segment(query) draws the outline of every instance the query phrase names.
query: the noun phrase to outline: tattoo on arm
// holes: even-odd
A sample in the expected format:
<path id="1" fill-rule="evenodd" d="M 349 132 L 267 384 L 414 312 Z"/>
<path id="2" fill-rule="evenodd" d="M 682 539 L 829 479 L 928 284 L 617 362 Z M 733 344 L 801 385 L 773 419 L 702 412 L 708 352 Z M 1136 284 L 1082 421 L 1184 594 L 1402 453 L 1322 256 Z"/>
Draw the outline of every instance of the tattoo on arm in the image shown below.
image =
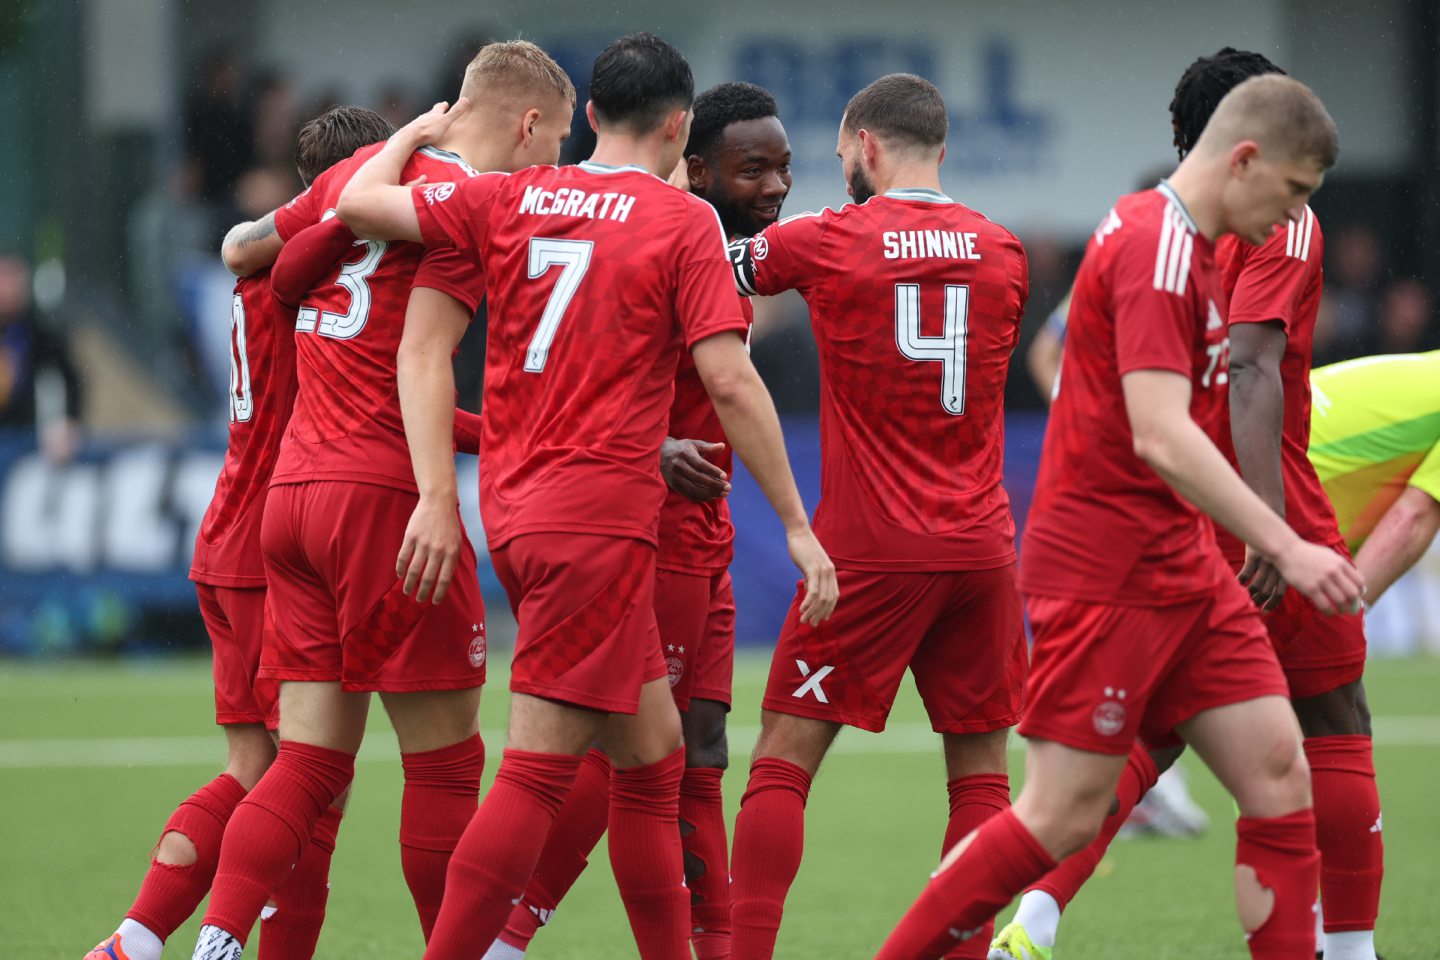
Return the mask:
<path id="1" fill-rule="evenodd" d="M 231 229 L 226 238 L 226 244 L 237 247 L 242 247 L 265 239 L 275 233 L 274 214 L 272 212 L 255 221 L 240 224 Z"/>

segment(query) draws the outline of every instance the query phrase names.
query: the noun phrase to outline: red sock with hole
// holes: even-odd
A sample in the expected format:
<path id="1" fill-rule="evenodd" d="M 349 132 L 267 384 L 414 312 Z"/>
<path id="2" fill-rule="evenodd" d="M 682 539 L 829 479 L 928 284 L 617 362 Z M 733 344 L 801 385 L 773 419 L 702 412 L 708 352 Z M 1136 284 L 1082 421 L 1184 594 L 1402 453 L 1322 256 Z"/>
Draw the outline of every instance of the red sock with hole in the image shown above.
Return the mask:
<path id="1" fill-rule="evenodd" d="M 281 741 L 275 761 L 254 789 L 238 805 L 225 832 L 204 925 L 221 929 L 243 944 L 272 891 L 282 886 L 305 848 L 322 813 L 328 809 L 353 778 L 354 756 L 343 752 L 293 741 Z"/>
<path id="2" fill-rule="evenodd" d="M 691 940 L 697 960 L 729 960 L 731 949 L 728 854 L 722 785 L 724 771 L 716 768 L 687 768 L 681 782 L 680 793 L 681 842 L 684 855 L 686 878 L 690 893 Z"/>
<path id="3" fill-rule="evenodd" d="M 951 779 L 947 784 L 950 814 L 942 847 L 941 856 L 992 817 L 1010 808 L 1010 790 L 1008 776 L 1004 774 L 983 774 Z M 985 960 L 993 934 L 993 920 L 987 922 L 981 933 L 960 945 L 946 955 L 947 960 Z"/>
<path id="4" fill-rule="evenodd" d="M 632 927 L 641 960 L 689 960 L 689 894 L 686 890 L 679 827 L 679 789 L 685 771 L 683 746 L 660 761 L 643 766 L 612 771 L 609 822 L 609 852 L 614 875 Z"/>
<path id="5" fill-rule="evenodd" d="M 192 915 L 210 889 L 219 859 L 221 843 L 227 823 L 247 791 L 232 775 L 222 774 L 201 788 L 179 805 L 167 822 L 162 834 L 174 832 L 187 837 L 196 849 L 197 859 L 192 865 L 165 864 L 152 860 L 136 899 L 125 917 L 142 924 L 163 941 Z"/>
<path id="6" fill-rule="evenodd" d="M 745 960 L 766 960 L 773 955 L 786 897 L 798 871 L 803 853 L 804 813 L 812 778 L 802 767 L 778 758 L 760 758 L 752 764 L 748 785 L 737 816 L 731 866 L 731 905 L 732 955 Z"/>
<path id="7" fill-rule="evenodd" d="M 316 823 L 309 842 L 289 877 L 275 894 L 276 913 L 261 923 L 259 960 L 308 960 L 313 956 L 324 920 L 329 891 L 329 871 L 343 812 L 332 805 L 322 813 Z"/>
<path id="8" fill-rule="evenodd" d="M 1383 870 L 1383 844 L 1380 801 L 1375 776 L 1371 737 L 1361 735 L 1342 735 L 1304 739 L 1304 747 L 1311 770 L 1317 843 L 1321 857 L 1320 885 L 1325 932 L 1373 931 L 1377 917 Z"/>
<path id="9" fill-rule="evenodd" d="M 552 826 L 521 903 L 515 906 L 499 939 L 523 952 L 539 928 L 547 923 L 560 903 L 587 866 L 589 856 L 608 826 L 611 766 L 608 757 L 598 749 L 591 749 L 583 759 L 575 782 Z"/>
<path id="10" fill-rule="evenodd" d="M 978 935 L 988 922 L 1030 883 L 1055 867 L 1055 862 L 1009 808 L 989 819 L 961 846 L 932 878 L 882 947 L 875 960 L 933 960 Z"/>
<path id="11" fill-rule="evenodd" d="M 506 749 L 495 780 L 452 855 L 446 878 L 447 891 L 424 957 L 428 960 L 472 960 L 483 955 L 499 934 L 513 906 L 519 901 L 534 870 L 548 833 L 573 784 L 582 760 L 577 756 Z"/>
<path id="12" fill-rule="evenodd" d="M 1051 895 L 1063 911 L 1086 881 L 1091 877 L 1118 832 L 1142 797 L 1158 780 L 1159 772 L 1148 752 L 1142 745 L 1137 743 L 1128 758 L 1116 787 L 1117 809 L 1105 818 L 1100 833 L 1087 847 L 1065 859 L 1059 866 L 1024 891 L 1038 890 Z"/>
<path id="13" fill-rule="evenodd" d="M 1264 922 L 1246 936 L 1251 955 L 1256 960 L 1313 960 L 1315 951 L 1314 906 L 1320 875 L 1320 857 L 1315 844 L 1315 818 L 1312 810 L 1306 809 L 1282 817 L 1270 818 L 1241 817 L 1237 822 L 1236 865 L 1254 868 L 1261 887 L 1273 892 L 1274 904 Z"/>
<path id="14" fill-rule="evenodd" d="M 462 741 L 432 751 L 401 753 L 404 780 L 399 837 L 402 870 L 416 908 L 424 938 L 428 941 L 444 894 L 446 873 L 451 855 L 477 809 L 480 783 L 485 757 L 484 745 L 478 733 Z"/>

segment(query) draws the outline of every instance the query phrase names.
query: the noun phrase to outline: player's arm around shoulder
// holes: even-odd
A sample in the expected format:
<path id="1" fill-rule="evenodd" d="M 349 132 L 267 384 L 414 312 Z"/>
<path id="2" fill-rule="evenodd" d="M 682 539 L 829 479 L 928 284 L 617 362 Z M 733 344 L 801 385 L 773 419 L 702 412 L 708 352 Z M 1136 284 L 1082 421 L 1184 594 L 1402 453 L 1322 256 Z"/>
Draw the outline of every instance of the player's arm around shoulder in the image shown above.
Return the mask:
<path id="1" fill-rule="evenodd" d="M 370 157 L 348 181 L 337 202 L 337 215 L 361 238 L 373 240 L 403 240 L 422 243 L 421 227 L 411 189 L 420 181 L 402 187 L 401 178 L 406 164 L 415 150 L 439 140 L 454 122 L 469 109 L 469 100 L 462 97 L 452 106 L 440 102 L 391 136 L 383 148 Z"/>
<path id="2" fill-rule="evenodd" d="M 278 257 L 284 242 L 275 229 L 275 215 L 273 211 L 259 219 L 238 224 L 231 228 L 222 242 L 221 257 L 227 269 L 237 277 L 247 277 L 272 265 Z"/>

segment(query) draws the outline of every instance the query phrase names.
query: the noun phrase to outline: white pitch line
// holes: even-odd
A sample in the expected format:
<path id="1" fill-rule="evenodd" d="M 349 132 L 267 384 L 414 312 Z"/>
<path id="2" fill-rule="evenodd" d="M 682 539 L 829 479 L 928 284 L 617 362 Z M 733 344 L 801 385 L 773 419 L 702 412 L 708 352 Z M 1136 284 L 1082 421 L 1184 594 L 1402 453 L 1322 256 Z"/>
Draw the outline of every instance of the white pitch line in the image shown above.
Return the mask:
<path id="1" fill-rule="evenodd" d="M 217 734 L 201 736 L 63 739 L 0 739 L 0 769 L 23 770 L 186 766 L 191 765 L 222 766 L 225 750 L 223 737 Z M 877 755 L 940 754 L 940 738 L 924 723 L 899 723 L 880 735 L 847 729 L 838 740 L 833 751 L 842 754 Z M 1373 718 L 1376 746 L 1440 746 L 1440 716 L 1414 715 Z M 374 730 L 370 735 L 357 758 L 362 762 L 394 762 L 400 756 L 395 741 L 386 730 Z M 759 727 L 737 726 L 730 728 L 731 752 L 737 757 L 747 756 L 757 738 Z M 503 743 L 503 730 L 484 730 L 486 743 Z M 1012 736 L 1010 749 L 1023 750 L 1024 740 Z"/>

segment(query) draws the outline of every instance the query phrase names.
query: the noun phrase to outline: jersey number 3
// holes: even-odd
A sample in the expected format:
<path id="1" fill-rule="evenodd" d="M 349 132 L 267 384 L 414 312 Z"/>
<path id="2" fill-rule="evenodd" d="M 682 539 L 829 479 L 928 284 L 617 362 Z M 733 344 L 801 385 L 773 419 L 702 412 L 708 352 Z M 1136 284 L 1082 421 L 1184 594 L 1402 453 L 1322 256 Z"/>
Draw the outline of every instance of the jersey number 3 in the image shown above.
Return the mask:
<path id="1" fill-rule="evenodd" d="M 343 263 L 334 283 L 348 292 L 350 300 L 347 310 L 343 314 L 302 305 L 297 312 L 295 329 L 299 333 L 313 333 L 334 339 L 348 340 L 358 336 L 368 321 L 372 300 L 368 279 L 379 267 L 389 244 L 383 241 L 370 241 L 363 244 L 364 254 L 358 261 Z M 321 219 L 321 223 L 336 215 L 332 208 Z"/>
<path id="2" fill-rule="evenodd" d="M 557 265 L 561 267 L 561 273 L 547 301 L 536 330 L 527 349 L 523 370 L 532 373 L 543 372 L 551 346 L 566 311 L 590 265 L 594 244 L 589 241 L 532 238 L 529 243 L 527 276 L 532 280 L 541 278 Z"/>
<path id="3" fill-rule="evenodd" d="M 959 416 L 965 413 L 966 367 L 968 330 L 969 287 L 965 285 L 946 284 L 943 332 L 938 336 L 921 335 L 920 310 L 920 288 L 918 284 L 896 284 L 895 289 L 895 311 L 896 341 L 901 354 L 911 360 L 941 363 L 941 406 L 949 414 Z"/>

